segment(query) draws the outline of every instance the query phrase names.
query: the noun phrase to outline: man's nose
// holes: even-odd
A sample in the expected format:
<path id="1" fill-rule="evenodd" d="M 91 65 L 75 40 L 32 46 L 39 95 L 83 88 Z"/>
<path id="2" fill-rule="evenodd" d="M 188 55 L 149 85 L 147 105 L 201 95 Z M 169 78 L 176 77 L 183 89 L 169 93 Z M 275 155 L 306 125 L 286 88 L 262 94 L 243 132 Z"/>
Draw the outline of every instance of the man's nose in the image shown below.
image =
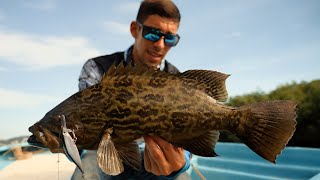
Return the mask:
<path id="1" fill-rule="evenodd" d="M 162 36 L 158 41 L 154 42 L 154 44 L 153 45 L 159 49 L 163 49 L 165 47 L 164 36 Z"/>

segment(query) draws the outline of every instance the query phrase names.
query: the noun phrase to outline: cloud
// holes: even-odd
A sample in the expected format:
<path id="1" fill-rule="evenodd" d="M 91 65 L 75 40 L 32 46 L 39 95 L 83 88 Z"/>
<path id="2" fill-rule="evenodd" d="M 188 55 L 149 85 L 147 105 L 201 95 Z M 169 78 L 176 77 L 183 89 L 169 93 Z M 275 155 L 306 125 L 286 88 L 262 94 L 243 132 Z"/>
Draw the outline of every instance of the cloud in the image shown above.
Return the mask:
<path id="1" fill-rule="evenodd" d="M 99 54 L 97 50 L 90 46 L 87 39 L 83 37 L 72 37 L 68 36 L 64 37 L 44 36 L 36 35 L 32 35 L 20 33 L 0 31 L 0 41 L 5 43 L 0 43 L 0 61 L 2 60 L 6 61 L 26 67 L 28 69 L 33 69 L 33 70 L 67 65 L 82 64 L 84 60 Z"/>
<path id="2" fill-rule="evenodd" d="M 126 23 L 126 24 L 113 21 L 105 21 L 104 23 L 103 21 L 103 26 L 106 31 L 110 33 L 124 35 L 128 35 L 130 32 L 130 27 L 128 23 Z"/>
<path id="3" fill-rule="evenodd" d="M 33 108 L 36 106 L 40 106 L 48 104 L 57 103 L 61 98 L 54 97 L 42 95 L 38 95 L 29 93 L 22 92 L 14 90 L 0 88 L 0 98 L 1 96 L 0 107 L 2 109 L 6 109 L 29 108 Z"/>
<path id="4" fill-rule="evenodd" d="M 34 9 L 39 10 L 45 11 L 53 9 L 57 8 L 56 7 L 56 5 L 55 0 L 27 0 L 29 1 L 24 1 L 24 5 L 25 7 Z"/>

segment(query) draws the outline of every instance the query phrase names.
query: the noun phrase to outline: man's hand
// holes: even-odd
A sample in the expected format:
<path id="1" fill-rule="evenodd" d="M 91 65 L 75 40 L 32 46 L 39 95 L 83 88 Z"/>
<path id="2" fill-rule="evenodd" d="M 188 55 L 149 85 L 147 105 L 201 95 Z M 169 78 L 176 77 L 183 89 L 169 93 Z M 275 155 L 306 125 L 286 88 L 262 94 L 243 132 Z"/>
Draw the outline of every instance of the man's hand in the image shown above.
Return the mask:
<path id="1" fill-rule="evenodd" d="M 147 135 L 148 136 L 144 136 L 145 145 L 144 158 L 144 164 L 146 171 L 150 172 L 158 176 L 162 175 L 167 176 L 171 174 L 172 172 L 180 170 L 185 165 L 184 150 L 181 148 L 175 146 L 158 137 L 151 136 Z"/>

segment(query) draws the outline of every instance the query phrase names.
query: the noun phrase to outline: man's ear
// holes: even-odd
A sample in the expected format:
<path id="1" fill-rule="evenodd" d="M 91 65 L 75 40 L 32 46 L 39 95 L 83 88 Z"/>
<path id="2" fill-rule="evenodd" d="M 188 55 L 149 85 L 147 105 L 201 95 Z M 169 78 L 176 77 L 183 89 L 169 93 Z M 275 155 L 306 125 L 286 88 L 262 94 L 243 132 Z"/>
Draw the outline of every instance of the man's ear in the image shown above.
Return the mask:
<path id="1" fill-rule="evenodd" d="M 136 38 L 137 38 L 139 28 L 138 24 L 134 21 L 132 21 L 130 25 L 130 31 L 133 37 Z"/>

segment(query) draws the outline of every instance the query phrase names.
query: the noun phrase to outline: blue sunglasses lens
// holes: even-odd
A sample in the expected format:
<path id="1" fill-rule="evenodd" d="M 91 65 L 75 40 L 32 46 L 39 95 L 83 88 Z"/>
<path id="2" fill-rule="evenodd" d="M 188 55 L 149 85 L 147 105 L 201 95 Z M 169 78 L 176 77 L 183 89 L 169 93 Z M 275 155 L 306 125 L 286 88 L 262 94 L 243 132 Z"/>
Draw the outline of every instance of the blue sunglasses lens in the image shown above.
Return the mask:
<path id="1" fill-rule="evenodd" d="M 172 46 L 176 46 L 179 41 L 180 38 L 179 35 L 168 34 L 164 34 L 160 31 L 156 29 L 149 27 L 143 25 L 139 23 L 143 29 L 142 34 L 144 38 L 153 42 L 157 42 L 162 36 L 166 37 L 164 39 L 165 45 L 172 47 Z"/>
<path id="2" fill-rule="evenodd" d="M 169 35 L 165 35 L 165 39 L 164 40 L 166 45 L 170 46 L 174 46 L 178 43 L 179 39 L 179 36 L 177 35 L 173 35 L 167 34 Z"/>
<path id="3" fill-rule="evenodd" d="M 143 37 L 148 40 L 155 42 L 159 40 L 159 39 L 162 37 L 158 35 L 150 32 L 146 34 L 143 36 Z"/>

